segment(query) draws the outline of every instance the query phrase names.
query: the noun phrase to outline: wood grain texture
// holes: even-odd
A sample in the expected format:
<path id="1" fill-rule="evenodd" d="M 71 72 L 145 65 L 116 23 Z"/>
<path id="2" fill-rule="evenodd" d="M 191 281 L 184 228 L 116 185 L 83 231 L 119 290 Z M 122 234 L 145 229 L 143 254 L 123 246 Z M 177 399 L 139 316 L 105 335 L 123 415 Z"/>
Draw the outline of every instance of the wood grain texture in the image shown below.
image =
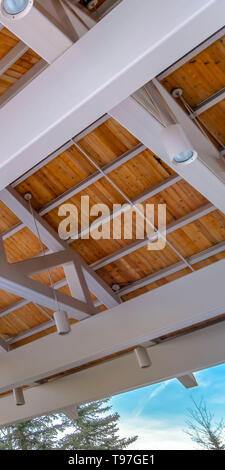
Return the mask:
<path id="1" fill-rule="evenodd" d="M 41 59 L 35 52 L 28 48 L 28 51 L 24 54 L 10 67 L 0 77 L 0 96 L 2 95 L 27 72 Z M 0 32 L 0 60 L 7 55 L 20 40 L 4 27 Z"/>
<path id="2" fill-rule="evenodd" d="M 44 205 L 96 171 L 92 164 L 72 145 L 67 151 L 60 155 L 17 186 L 16 190 L 21 194 L 30 191 L 33 196 L 32 203 L 35 209 L 41 209 Z M 179 257 L 167 245 L 162 251 L 149 251 L 145 246 L 97 271 L 100 277 L 110 285 L 118 283 L 123 287 L 148 275 L 179 262 Z M 131 200 L 167 179 L 174 172 L 149 150 L 145 150 L 131 160 L 109 174 L 112 179 Z M 167 239 L 186 257 L 198 253 L 225 240 L 225 216 L 218 211 L 214 212 L 170 234 Z M 137 140 L 114 120 L 110 119 L 79 141 L 83 149 L 101 166 L 114 161 L 125 152 L 138 144 Z M 167 204 L 167 225 L 204 206 L 208 201 L 185 181 L 181 181 L 162 191 L 154 197 L 146 199 L 145 203 L 155 204 L 155 224 L 157 228 L 157 204 Z M 12 337 L 44 323 L 49 319 L 34 305 L 30 303 L 0 318 L 0 335 Z M 132 239 L 124 239 L 122 230 L 122 239 L 97 240 L 92 239 L 86 240 L 82 239 L 74 241 L 71 246 L 90 264 L 132 243 L 136 238 L 135 225 L 133 225 Z M 9 262 L 14 262 L 41 254 L 39 239 L 26 228 L 5 240 L 5 246 Z M 111 210 L 114 203 L 124 203 L 124 197 L 103 178 L 69 200 L 80 209 L 82 195 L 90 197 L 90 206 L 96 203 L 106 203 Z M 165 284 L 189 273 L 190 269 L 188 268 L 122 297 L 124 301 Z M 51 280 L 48 271 L 31 276 L 39 282 L 49 285 L 62 280 L 66 275 L 61 267 L 51 270 Z M 0 230 L 4 232 L 18 222 L 18 218 L 2 204 L 0 204 Z M 45 330 L 15 343 L 14 347 L 18 347 L 55 331 L 54 327 Z M 0 309 L 2 310 L 18 301 L 16 297 L 0 291 Z M 59 222 L 58 207 L 44 216 L 50 225 L 57 231 Z M 197 269 L 222 258 L 222 253 L 209 260 L 200 263 Z M 70 288 L 66 285 L 59 290 L 70 295 Z M 101 305 L 98 310 L 103 312 L 105 307 Z M 134 212 L 132 216 L 134 222 L 136 217 Z M 96 220 L 93 216 L 90 221 Z M 52 316 L 53 312 L 47 311 Z"/>
<path id="3" fill-rule="evenodd" d="M 169 92 L 176 88 L 182 88 L 183 92 L 183 97 L 189 105 L 193 108 L 220 90 L 225 87 L 225 35 L 223 37 L 204 50 L 168 76 L 162 80 L 162 83 Z M 198 120 L 203 126 L 210 139 L 217 148 L 221 148 L 221 146 L 225 146 L 225 121 L 224 117 L 225 111 L 225 99 L 198 116 Z M 183 107 L 182 101 L 180 104 Z"/>

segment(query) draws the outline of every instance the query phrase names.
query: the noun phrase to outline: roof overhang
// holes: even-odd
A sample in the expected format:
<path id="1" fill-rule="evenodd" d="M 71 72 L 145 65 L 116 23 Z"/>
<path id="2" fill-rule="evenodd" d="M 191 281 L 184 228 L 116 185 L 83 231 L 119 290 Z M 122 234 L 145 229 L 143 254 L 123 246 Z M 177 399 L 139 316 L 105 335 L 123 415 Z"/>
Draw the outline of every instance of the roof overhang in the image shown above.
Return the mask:
<path id="1" fill-rule="evenodd" d="M 225 0 L 197 0 L 186 2 L 186 0 L 169 0 L 165 4 L 164 0 L 143 0 L 141 9 L 138 0 L 125 0 L 45 70 L 31 83 L 1 109 L 0 119 L 1 137 L 0 188 L 11 182 L 28 169 L 119 103 L 205 39 L 223 26 Z"/>

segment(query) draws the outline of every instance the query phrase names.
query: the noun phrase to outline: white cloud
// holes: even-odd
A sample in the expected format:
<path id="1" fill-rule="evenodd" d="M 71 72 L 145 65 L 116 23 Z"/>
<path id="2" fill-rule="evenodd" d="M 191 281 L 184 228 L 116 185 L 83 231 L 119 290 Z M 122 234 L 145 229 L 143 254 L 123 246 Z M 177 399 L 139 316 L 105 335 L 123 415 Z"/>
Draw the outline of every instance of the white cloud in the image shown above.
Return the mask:
<path id="1" fill-rule="evenodd" d="M 145 407 L 149 402 L 151 400 L 161 393 L 169 384 L 170 382 L 168 381 L 166 382 L 164 382 L 154 388 L 144 399 L 142 397 L 141 401 L 134 410 L 134 416 L 137 417 L 142 413 Z"/>
<path id="2" fill-rule="evenodd" d="M 130 449 L 135 450 L 189 450 L 194 448 L 194 444 L 192 442 L 180 427 L 174 425 L 166 420 L 161 419 L 159 420 L 154 420 L 146 417 L 142 418 L 138 417 L 134 418 L 127 418 L 129 417 L 120 420 L 120 431 L 119 433 L 121 437 L 128 437 L 138 435 L 138 440 L 130 446 Z"/>

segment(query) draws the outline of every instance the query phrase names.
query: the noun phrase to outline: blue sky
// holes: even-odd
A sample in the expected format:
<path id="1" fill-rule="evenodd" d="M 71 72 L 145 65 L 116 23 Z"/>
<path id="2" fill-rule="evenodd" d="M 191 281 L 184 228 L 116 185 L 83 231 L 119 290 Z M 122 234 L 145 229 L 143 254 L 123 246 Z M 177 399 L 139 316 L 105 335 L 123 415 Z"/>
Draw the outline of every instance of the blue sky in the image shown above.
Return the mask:
<path id="1" fill-rule="evenodd" d="M 129 436 L 137 434 L 139 437 L 138 441 L 131 446 L 132 449 L 190 449 L 197 448 L 183 431 L 187 412 L 187 408 L 191 406 L 191 395 L 198 401 L 203 397 L 206 402 L 208 407 L 218 420 L 225 416 L 225 365 L 215 367 L 195 373 L 199 386 L 189 390 L 185 389 L 176 379 L 143 388 L 116 396 L 112 398 L 113 409 L 119 413 L 121 417 L 120 422 L 120 435 L 125 436 Z"/>

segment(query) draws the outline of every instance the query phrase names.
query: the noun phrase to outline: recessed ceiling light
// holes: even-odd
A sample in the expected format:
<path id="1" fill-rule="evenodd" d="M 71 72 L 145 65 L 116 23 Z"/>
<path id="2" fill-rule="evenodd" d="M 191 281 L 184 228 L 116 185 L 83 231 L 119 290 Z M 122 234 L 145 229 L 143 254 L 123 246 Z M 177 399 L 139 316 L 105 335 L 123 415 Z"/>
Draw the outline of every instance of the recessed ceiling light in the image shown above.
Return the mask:
<path id="1" fill-rule="evenodd" d="M 192 145 L 185 134 L 182 128 L 179 124 L 173 124 L 169 126 L 164 128 L 163 129 L 161 135 L 163 144 L 171 162 L 176 165 L 183 166 L 192 163 L 196 159 L 198 155 L 196 151 L 192 147 Z"/>
<path id="2" fill-rule="evenodd" d="M 33 0 L 0 0 L 0 9 L 2 14 L 10 19 L 18 19 L 24 17 L 29 12 L 33 5 Z"/>

